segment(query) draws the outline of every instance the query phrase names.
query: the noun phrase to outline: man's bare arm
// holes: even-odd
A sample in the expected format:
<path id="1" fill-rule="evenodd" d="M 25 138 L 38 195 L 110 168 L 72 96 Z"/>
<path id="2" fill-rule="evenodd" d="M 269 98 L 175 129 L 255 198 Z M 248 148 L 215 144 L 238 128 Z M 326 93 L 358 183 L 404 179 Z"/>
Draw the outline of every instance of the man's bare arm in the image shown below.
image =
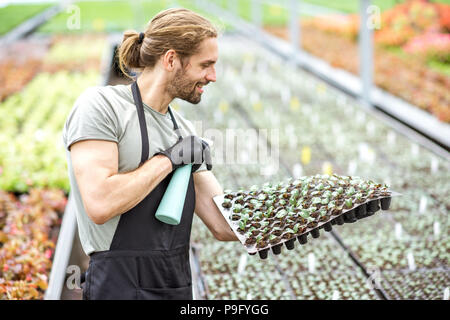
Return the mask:
<path id="1" fill-rule="evenodd" d="M 217 195 L 223 194 L 223 190 L 212 172 L 208 171 L 202 171 L 193 174 L 196 194 L 196 201 L 195 212 L 212 233 L 217 240 L 224 241 L 238 241 L 238 239 L 233 232 L 215 204 L 212 198 Z"/>
<path id="2" fill-rule="evenodd" d="M 103 224 L 112 218 L 129 210 L 135 206 L 145 198 L 172 170 L 172 165 L 170 160 L 166 157 L 162 155 L 155 156 L 148 160 L 140 167 L 131 172 L 123 173 L 118 173 L 118 150 L 117 143 L 109 141 L 97 140 L 85 140 L 74 143 L 70 148 L 72 164 L 77 183 L 81 194 L 86 212 L 92 221 L 97 224 Z"/>

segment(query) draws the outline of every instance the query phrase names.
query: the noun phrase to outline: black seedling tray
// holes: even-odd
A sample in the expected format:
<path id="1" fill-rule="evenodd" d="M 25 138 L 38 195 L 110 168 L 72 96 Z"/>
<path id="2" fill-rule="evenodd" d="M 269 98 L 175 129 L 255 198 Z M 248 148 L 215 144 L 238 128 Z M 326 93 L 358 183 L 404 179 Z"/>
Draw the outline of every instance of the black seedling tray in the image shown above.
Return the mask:
<path id="1" fill-rule="evenodd" d="M 314 239 L 320 237 L 320 230 L 322 229 L 329 233 L 332 229 L 332 225 L 341 225 L 345 223 L 354 223 L 361 219 L 371 216 L 380 209 L 385 210 L 389 209 L 392 197 L 400 195 L 401 194 L 391 191 L 389 196 L 381 196 L 367 200 L 363 203 L 355 205 L 352 208 L 343 210 L 340 214 L 330 217 L 330 220 L 319 222 L 313 227 L 307 227 L 301 232 L 297 233 L 291 238 L 287 239 L 283 239 L 275 244 L 269 244 L 265 247 L 259 248 L 255 244 L 251 245 L 246 244 L 247 237 L 237 230 L 239 229 L 238 223 L 230 219 L 232 212 L 231 208 L 224 208 L 222 205 L 224 201 L 224 195 L 219 195 L 213 198 L 214 201 L 227 222 L 240 241 L 244 246 L 249 254 L 252 255 L 259 253 L 260 259 L 266 259 L 270 248 L 275 255 L 279 255 L 284 244 L 288 250 L 294 249 L 296 238 L 301 245 L 305 245 L 308 241 L 308 235 L 311 235 Z"/>

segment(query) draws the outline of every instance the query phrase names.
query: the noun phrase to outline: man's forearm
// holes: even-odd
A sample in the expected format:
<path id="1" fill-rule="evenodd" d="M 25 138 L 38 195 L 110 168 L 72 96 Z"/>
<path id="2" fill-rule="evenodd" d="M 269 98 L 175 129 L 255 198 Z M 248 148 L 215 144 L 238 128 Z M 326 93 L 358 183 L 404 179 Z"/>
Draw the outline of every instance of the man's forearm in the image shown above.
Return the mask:
<path id="1" fill-rule="evenodd" d="M 203 171 L 198 173 L 194 174 L 194 179 L 196 194 L 196 203 L 195 212 L 213 234 L 215 238 L 221 241 L 240 241 L 238 239 L 215 204 L 212 198 L 223 193 L 222 188 L 213 174 L 209 171 Z"/>
<path id="2" fill-rule="evenodd" d="M 133 171 L 125 173 L 119 173 L 108 177 L 104 183 L 104 188 L 100 195 L 104 209 L 103 220 L 107 221 L 116 216 L 124 213 L 136 206 L 140 202 L 172 171 L 172 165 L 169 159 L 161 155 L 153 157 L 147 161 L 140 167 Z"/>
<path id="3" fill-rule="evenodd" d="M 222 232 L 218 240 L 223 241 L 239 241 L 239 240 L 235 234 L 226 222 L 226 220 L 223 226 Z"/>

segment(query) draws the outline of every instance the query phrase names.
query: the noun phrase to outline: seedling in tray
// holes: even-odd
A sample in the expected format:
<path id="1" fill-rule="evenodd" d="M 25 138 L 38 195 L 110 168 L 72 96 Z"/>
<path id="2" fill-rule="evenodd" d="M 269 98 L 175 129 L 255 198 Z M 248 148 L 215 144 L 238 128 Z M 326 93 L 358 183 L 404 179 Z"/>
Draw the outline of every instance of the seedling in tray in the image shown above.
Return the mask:
<path id="1" fill-rule="evenodd" d="M 214 201 L 241 242 L 246 248 L 249 254 L 259 254 L 262 259 L 266 258 L 270 248 L 274 254 L 280 254 L 283 243 L 289 251 L 294 248 L 296 238 L 302 246 L 307 243 L 308 233 L 314 238 L 319 238 L 321 228 L 328 232 L 332 230 L 332 225 L 336 224 L 353 223 L 361 219 L 372 215 L 380 209 L 388 210 L 391 202 L 391 196 L 396 195 L 386 186 L 359 177 L 341 176 L 335 175 L 320 175 L 305 177 L 276 184 L 266 183 L 262 187 L 252 186 L 249 191 L 241 190 L 234 192 L 226 190 L 224 195 L 214 197 Z"/>

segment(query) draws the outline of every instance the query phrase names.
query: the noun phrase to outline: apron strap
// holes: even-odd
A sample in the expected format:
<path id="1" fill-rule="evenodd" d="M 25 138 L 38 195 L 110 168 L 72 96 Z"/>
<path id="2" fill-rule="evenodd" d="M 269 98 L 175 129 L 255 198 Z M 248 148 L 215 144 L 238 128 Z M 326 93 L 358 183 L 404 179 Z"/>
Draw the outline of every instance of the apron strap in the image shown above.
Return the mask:
<path id="1" fill-rule="evenodd" d="M 136 81 L 134 81 L 131 86 L 134 100 L 137 110 L 139 120 L 142 142 L 141 165 L 148 159 L 149 155 L 149 145 L 147 129 L 144 113 L 143 105 L 141 96 L 139 88 Z M 182 138 L 181 131 L 179 128 L 171 109 L 169 105 L 168 109 L 174 128 L 175 133 L 177 134 L 179 138 Z"/>
<path id="2" fill-rule="evenodd" d="M 180 139 L 182 138 L 181 131 L 178 126 L 174 116 L 170 107 L 169 105 L 168 110 L 170 115 L 174 126 L 174 130 L 176 134 L 177 134 Z"/>
<path id="3" fill-rule="evenodd" d="M 142 140 L 142 148 L 141 159 L 140 166 L 148 159 L 149 155 L 149 147 L 148 134 L 146 124 L 142 102 L 142 100 L 138 86 L 136 81 L 131 85 L 134 100 L 137 110 L 139 120 L 141 136 Z"/>

